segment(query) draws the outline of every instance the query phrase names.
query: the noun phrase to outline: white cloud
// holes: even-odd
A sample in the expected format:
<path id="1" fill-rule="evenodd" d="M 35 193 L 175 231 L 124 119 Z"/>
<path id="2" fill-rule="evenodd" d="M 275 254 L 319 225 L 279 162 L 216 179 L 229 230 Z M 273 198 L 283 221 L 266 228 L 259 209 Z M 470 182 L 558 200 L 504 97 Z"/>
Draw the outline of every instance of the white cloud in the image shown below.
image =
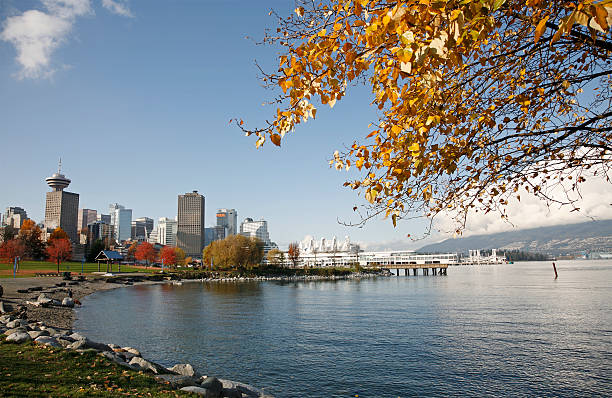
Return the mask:
<path id="1" fill-rule="evenodd" d="M 21 65 L 21 70 L 16 76 L 21 79 L 26 78 L 35 79 L 49 77 L 55 72 L 51 59 L 55 50 L 67 40 L 77 17 L 93 14 L 91 0 L 40 0 L 46 11 L 34 9 L 25 11 L 20 15 L 8 17 L 3 25 L 3 29 L 0 33 L 0 39 L 12 43 L 17 51 L 17 62 Z M 132 16 L 125 3 L 108 0 L 103 0 L 103 6 L 120 15 Z"/>
<path id="2" fill-rule="evenodd" d="M 127 4 L 127 0 L 102 0 L 102 4 L 105 8 L 114 13 L 126 17 L 133 17 L 133 16 Z"/>
<path id="3" fill-rule="evenodd" d="M 595 219 L 599 220 L 612 219 L 612 186 L 604 177 L 598 176 L 584 177 L 588 180 L 580 185 L 581 197 L 574 192 L 570 192 L 569 197 L 576 200 L 575 205 L 580 211 L 573 211 L 571 206 L 563 206 L 552 204 L 548 206 L 545 202 L 526 192 L 522 192 L 520 201 L 515 198 L 508 201 L 507 212 L 510 223 L 501 219 L 499 213 L 491 212 L 487 214 L 480 213 L 469 213 L 466 226 L 463 236 L 476 235 L 501 232 L 510 230 L 534 228 L 538 227 L 586 222 Z M 442 231 L 452 231 L 454 225 L 451 215 L 440 214 L 435 226 Z M 564 198 L 563 188 L 559 187 L 551 191 L 551 195 L 559 200 Z"/>

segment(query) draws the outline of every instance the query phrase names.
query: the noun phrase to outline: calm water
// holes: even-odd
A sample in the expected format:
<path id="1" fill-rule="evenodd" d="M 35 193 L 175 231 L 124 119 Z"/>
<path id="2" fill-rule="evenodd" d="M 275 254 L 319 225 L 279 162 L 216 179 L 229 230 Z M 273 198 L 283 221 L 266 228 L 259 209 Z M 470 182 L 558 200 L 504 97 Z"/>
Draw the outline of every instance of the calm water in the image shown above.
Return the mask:
<path id="1" fill-rule="evenodd" d="M 554 280 L 551 263 L 522 263 L 511 265 L 449 268 L 448 276 L 403 276 L 376 280 L 297 283 L 186 283 L 182 286 L 166 285 L 141 286 L 96 293 L 86 298 L 77 314 L 75 329 L 95 340 L 138 347 L 146 357 L 168 366 L 178 363 L 192 363 L 204 373 L 253 384 L 278 397 L 397 397 L 422 396 L 612 396 L 612 261 L 584 261 L 579 262 L 558 262 L 559 279 Z"/>

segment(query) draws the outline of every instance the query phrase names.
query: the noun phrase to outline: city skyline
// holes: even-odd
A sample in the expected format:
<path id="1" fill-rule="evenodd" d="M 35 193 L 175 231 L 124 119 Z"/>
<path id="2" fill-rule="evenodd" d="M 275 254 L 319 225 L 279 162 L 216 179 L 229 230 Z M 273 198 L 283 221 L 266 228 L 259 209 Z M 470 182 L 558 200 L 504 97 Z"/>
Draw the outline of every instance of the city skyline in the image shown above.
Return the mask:
<path id="1" fill-rule="evenodd" d="M 0 193 L 0 207 L 22 206 L 37 223 L 43 221 L 45 188 L 38 183 L 55 168 L 58 156 L 63 158 L 65 172 L 72 180 L 71 189 L 80 194 L 80 206 L 104 212 L 109 203 L 120 203 L 134 210 L 133 217 L 176 217 L 176 195 L 196 189 L 207 197 L 206 219 L 214 221 L 216 208 L 236 208 L 242 216 L 267 219 L 273 239 L 282 247 L 309 234 L 320 236 L 349 236 L 364 247 L 417 248 L 425 242 L 409 240 L 406 235 L 419 236 L 427 229 L 427 220 L 404 221 L 394 229 L 390 220 L 371 220 L 363 229 L 348 227 L 338 223 L 360 221 L 351 208 L 367 203 L 362 197 L 341 185 L 356 176 L 355 170 L 338 172 L 327 165 L 335 149 L 341 150 L 369 132 L 368 124 L 377 120 L 377 110 L 369 106 L 369 90 L 364 87 L 350 87 L 351 95 L 338 102 L 332 112 L 321 106 L 316 119 L 287 134 L 281 150 L 268 143 L 256 150 L 253 140 L 227 121 L 238 116 L 250 126 L 261 125 L 274 109 L 260 105 L 274 96 L 262 88 L 255 60 L 266 70 L 276 69 L 276 48 L 255 45 L 276 21 L 268 13 L 272 7 L 284 16 L 293 12 L 293 3 L 269 1 L 249 2 L 230 10 L 225 3 L 188 4 L 130 4 L 130 15 L 119 15 L 93 1 L 89 13 L 76 15 L 54 50 L 45 54 L 48 64 L 38 64 L 40 73 L 27 75 L 17 57 L 23 49 L 0 37 L 0 82 L 4 95 L 0 97 L 3 142 L 17 142 L 24 151 L 7 151 L 5 157 L 9 176 Z M 612 206 L 604 206 L 609 187 L 589 177 L 580 207 L 583 213 L 549 208 L 523 194 L 521 205 L 510 203 L 511 224 L 505 223 L 496 216 L 474 217 L 465 234 L 539 226 L 612 218 Z M 0 19 L 3 23 L 32 9 L 51 14 L 40 1 L 8 1 L 0 2 Z M 436 227 L 451 231 L 448 219 L 441 218 Z M 8 26 L 1 27 L 6 38 Z M 450 235 L 431 238 L 439 241 Z M 154 163 L 152 156 L 164 158 Z M 226 26 L 238 27 L 227 32 Z"/>

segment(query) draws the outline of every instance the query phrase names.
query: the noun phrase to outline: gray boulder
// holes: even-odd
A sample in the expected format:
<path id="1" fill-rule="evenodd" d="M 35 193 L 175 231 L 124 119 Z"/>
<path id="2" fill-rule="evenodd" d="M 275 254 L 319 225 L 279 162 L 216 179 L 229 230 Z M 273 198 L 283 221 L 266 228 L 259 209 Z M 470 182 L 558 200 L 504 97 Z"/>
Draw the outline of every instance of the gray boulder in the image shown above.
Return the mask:
<path id="1" fill-rule="evenodd" d="M 55 338 L 48 336 L 39 336 L 34 340 L 37 344 L 54 347 L 61 348 L 62 346 Z"/>
<path id="2" fill-rule="evenodd" d="M 16 319 L 12 321 L 6 323 L 6 327 L 9 329 L 20 327 L 24 327 L 27 326 L 27 321 L 26 321 L 22 319 Z"/>
<path id="3" fill-rule="evenodd" d="M 46 331 L 28 331 L 27 333 L 29 334 L 31 338 L 35 340 L 37 338 L 41 336 L 49 336 L 49 333 Z"/>
<path id="4" fill-rule="evenodd" d="M 79 340 L 85 340 L 86 338 L 86 337 L 78 333 L 73 333 L 69 336 L 76 341 Z"/>
<path id="5" fill-rule="evenodd" d="M 160 375 L 156 375 L 155 378 L 158 382 L 170 384 L 173 389 L 179 389 L 183 387 L 190 386 L 197 386 L 197 379 L 193 377 L 182 375 L 162 374 Z"/>
<path id="6" fill-rule="evenodd" d="M 234 389 L 250 398 L 260 397 L 265 395 L 263 391 L 250 385 L 238 382 L 223 379 L 219 379 L 222 383 L 224 390 L 230 390 Z"/>
<path id="7" fill-rule="evenodd" d="M 11 321 L 12 320 L 12 316 L 10 315 L 4 315 L 0 316 L 0 322 L 5 324 Z"/>
<path id="8" fill-rule="evenodd" d="M 167 369 L 153 362 L 144 359 L 140 357 L 133 357 L 128 364 L 138 366 L 141 370 L 145 371 L 149 371 L 155 374 L 159 374 L 168 373 Z"/>
<path id="9" fill-rule="evenodd" d="M 49 298 L 45 293 L 43 293 L 38 296 L 37 302 L 44 307 L 44 306 L 48 306 L 53 303 L 53 299 Z"/>
<path id="10" fill-rule="evenodd" d="M 104 352 L 107 351 L 112 351 L 108 345 L 100 343 L 94 342 L 86 338 L 80 339 L 70 343 L 67 348 L 74 350 L 93 349 Z M 64 336 L 67 337 L 69 336 Z"/>
<path id="11" fill-rule="evenodd" d="M 136 349 L 131 347 L 123 347 L 124 350 L 136 356 L 141 357 L 141 353 Z"/>
<path id="12" fill-rule="evenodd" d="M 188 376 L 192 377 L 199 378 L 203 375 L 200 374 L 195 370 L 191 364 L 177 364 L 172 367 L 167 370 L 169 370 L 176 373 L 180 375 Z"/>
<path id="13" fill-rule="evenodd" d="M 179 389 L 182 391 L 193 393 L 202 396 L 206 398 L 218 398 L 220 394 L 215 394 L 215 393 L 206 388 L 199 387 L 195 386 L 189 386 Z"/>
<path id="14" fill-rule="evenodd" d="M 62 306 L 72 308 L 74 307 L 74 301 L 73 299 L 69 297 L 65 297 L 62 301 L 61 304 Z"/>
<path id="15" fill-rule="evenodd" d="M 215 377 L 205 377 L 201 382 L 201 387 L 209 390 L 214 394 L 216 394 L 213 396 L 220 396 L 223 389 L 223 384 Z"/>
<path id="16" fill-rule="evenodd" d="M 0 301 L 0 313 L 2 313 L 2 314 L 7 312 L 4 306 L 4 302 L 2 301 Z"/>
<path id="17" fill-rule="evenodd" d="M 8 336 L 5 340 L 8 342 L 12 342 L 20 344 L 32 340 L 30 336 L 25 332 L 16 332 L 18 333 L 13 333 Z"/>
<path id="18" fill-rule="evenodd" d="M 20 327 L 22 326 L 10 329 L 8 329 L 3 333 L 8 336 L 15 333 L 27 333 L 27 329 L 24 327 Z"/>

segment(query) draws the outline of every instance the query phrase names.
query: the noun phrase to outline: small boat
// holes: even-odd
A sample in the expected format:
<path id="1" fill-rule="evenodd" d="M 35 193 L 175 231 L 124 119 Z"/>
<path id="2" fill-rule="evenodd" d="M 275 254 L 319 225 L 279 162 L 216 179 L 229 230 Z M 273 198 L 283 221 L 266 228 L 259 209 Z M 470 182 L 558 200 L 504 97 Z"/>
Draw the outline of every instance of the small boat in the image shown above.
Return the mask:
<path id="1" fill-rule="evenodd" d="M 180 286 L 184 284 L 180 281 L 175 281 L 174 280 L 173 285 L 177 285 Z"/>

